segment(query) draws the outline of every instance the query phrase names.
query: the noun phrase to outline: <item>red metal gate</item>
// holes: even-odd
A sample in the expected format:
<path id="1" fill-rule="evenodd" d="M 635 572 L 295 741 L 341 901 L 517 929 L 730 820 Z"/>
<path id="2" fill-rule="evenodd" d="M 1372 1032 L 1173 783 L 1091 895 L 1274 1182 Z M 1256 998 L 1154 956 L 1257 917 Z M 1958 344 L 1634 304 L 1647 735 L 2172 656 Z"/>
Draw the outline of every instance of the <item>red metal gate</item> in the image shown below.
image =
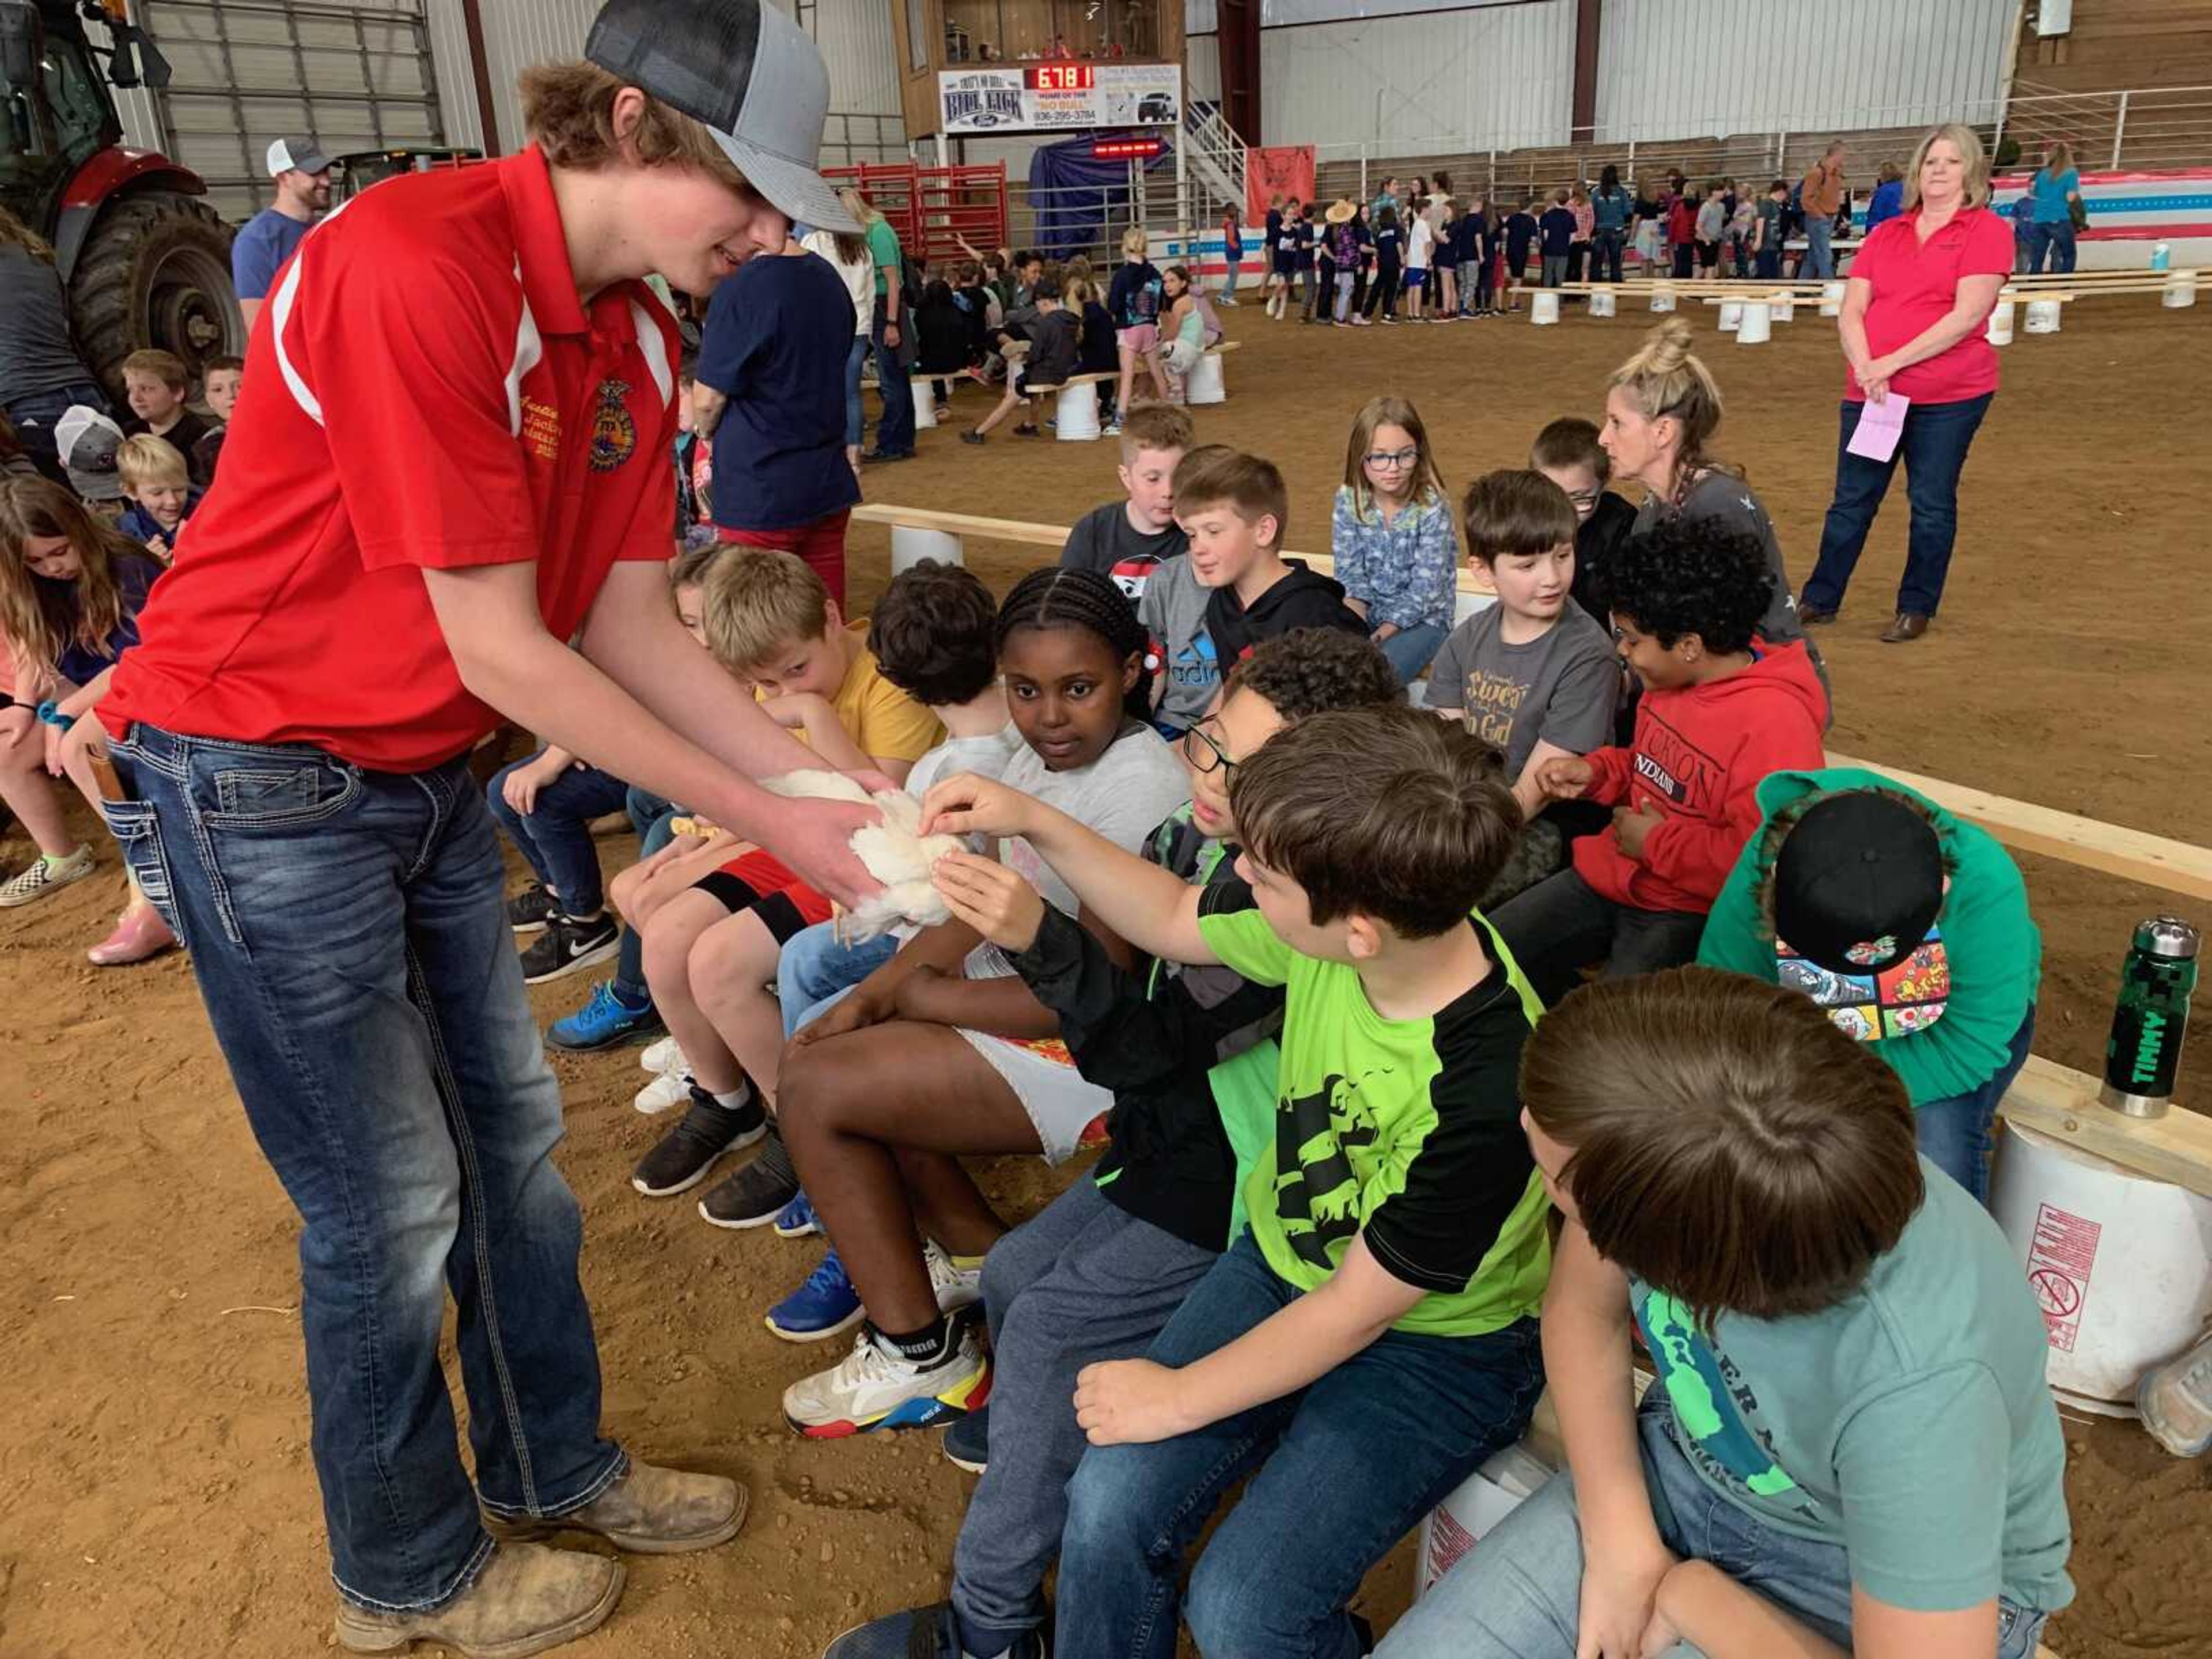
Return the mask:
<path id="1" fill-rule="evenodd" d="M 1006 243 L 1009 224 L 1006 166 L 1001 162 L 928 168 L 910 164 L 865 164 L 822 169 L 831 181 L 856 187 L 892 225 L 904 250 L 931 264 L 962 257 L 961 240 L 983 252 Z"/>

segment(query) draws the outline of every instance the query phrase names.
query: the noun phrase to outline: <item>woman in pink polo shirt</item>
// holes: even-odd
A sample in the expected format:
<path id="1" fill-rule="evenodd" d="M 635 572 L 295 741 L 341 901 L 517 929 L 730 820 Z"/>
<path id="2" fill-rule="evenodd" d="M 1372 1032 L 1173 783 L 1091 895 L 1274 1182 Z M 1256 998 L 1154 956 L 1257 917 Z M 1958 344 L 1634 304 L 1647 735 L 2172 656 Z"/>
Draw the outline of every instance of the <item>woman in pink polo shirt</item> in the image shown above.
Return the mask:
<path id="1" fill-rule="evenodd" d="M 1984 325 L 2013 265 L 2013 236 L 2008 223 L 1989 208 L 1989 170 L 1981 142 L 1971 128 L 1952 123 L 1931 130 L 1919 143 L 1905 180 L 1902 211 L 1868 235 L 1852 264 L 1838 330 L 1848 368 L 1835 493 L 1826 516 L 1817 564 L 1801 596 L 1798 617 L 1808 626 L 1832 621 L 1899 460 L 1905 465 L 1911 515 L 1908 560 L 1885 642 L 1911 641 L 1924 634 L 1938 606 L 1955 538 L 1957 483 L 1971 443 L 1994 395 L 1999 378 L 1996 354 L 1983 335 Z M 1893 398 L 1910 400 L 1901 434 L 1887 459 L 1852 453 L 1850 441 L 1864 410 Z"/>

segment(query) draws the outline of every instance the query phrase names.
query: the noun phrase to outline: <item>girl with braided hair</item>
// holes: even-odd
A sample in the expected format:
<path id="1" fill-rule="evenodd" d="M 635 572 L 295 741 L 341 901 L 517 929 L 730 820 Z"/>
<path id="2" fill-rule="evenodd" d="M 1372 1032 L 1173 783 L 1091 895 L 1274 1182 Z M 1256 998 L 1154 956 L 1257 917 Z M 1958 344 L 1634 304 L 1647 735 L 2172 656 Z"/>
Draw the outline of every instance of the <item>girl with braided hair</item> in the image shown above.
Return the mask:
<path id="1" fill-rule="evenodd" d="M 780 1066 L 778 1109 L 784 1139 L 832 1250 L 815 1274 L 769 1314 L 769 1329 L 794 1341 L 832 1336 L 866 1319 L 851 1353 L 835 1367 L 796 1382 L 784 1395 L 785 1416 L 800 1433 L 817 1438 L 941 1422 L 980 1404 L 988 1392 L 988 1367 L 972 1329 L 946 1315 L 978 1299 L 981 1257 L 1006 1229 L 960 1164 L 962 1157 L 1030 1153 L 1060 1163 L 1076 1152 L 1086 1127 L 1112 1106 L 1112 1091 L 1084 1081 L 1060 1036 L 1059 1018 L 1036 999 L 1004 953 L 957 920 L 921 932 L 878 970 L 801 1025 Z M 1147 635 L 1109 577 L 1091 570 L 1058 568 L 1034 572 L 1017 585 L 1000 611 L 997 653 L 1010 714 L 1024 745 L 1008 762 L 1003 778 L 1133 853 L 1190 793 L 1185 770 L 1148 725 Z M 1024 840 L 1008 837 L 992 850 L 1030 885 L 1032 901 L 1076 915 L 1076 898 Z M 1127 960 L 1122 942 L 1092 926 L 1110 956 Z"/>

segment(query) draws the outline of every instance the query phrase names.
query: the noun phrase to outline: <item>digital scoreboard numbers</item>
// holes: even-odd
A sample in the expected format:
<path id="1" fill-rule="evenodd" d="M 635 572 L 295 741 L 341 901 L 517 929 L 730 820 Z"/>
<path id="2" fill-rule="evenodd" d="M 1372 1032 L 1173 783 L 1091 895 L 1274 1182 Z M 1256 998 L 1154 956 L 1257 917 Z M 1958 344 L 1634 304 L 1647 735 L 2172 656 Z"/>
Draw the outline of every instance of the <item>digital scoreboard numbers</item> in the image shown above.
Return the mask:
<path id="1" fill-rule="evenodd" d="M 1028 66 L 1029 88 L 1037 92 L 1064 93 L 1090 92 L 1095 88 L 1096 67 L 1089 63 L 1072 62 L 1040 64 Z"/>

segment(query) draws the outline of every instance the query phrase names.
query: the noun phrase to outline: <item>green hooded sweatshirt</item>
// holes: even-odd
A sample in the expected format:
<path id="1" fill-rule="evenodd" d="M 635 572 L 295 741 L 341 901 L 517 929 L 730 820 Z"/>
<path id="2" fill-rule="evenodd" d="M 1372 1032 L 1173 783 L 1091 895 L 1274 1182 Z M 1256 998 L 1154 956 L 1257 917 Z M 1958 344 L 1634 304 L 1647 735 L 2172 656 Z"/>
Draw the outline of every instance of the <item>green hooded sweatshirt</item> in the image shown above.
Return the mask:
<path id="1" fill-rule="evenodd" d="M 1774 940 L 1761 914 L 1759 890 L 1771 868 L 1764 845 L 1775 815 L 1813 793 L 1875 787 L 1907 799 L 1925 809 L 1934 822 L 1952 879 L 1938 921 L 1952 981 L 1942 1018 L 1922 1030 L 1869 1043 L 1905 1084 L 1915 1106 L 1971 1092 L 1993 1076 L 2008 1058 L 2010 1044 L 2036 999 L 2040 975 L 2040 941 L 2018 866 L 1994 837 L 1904 786 L 1870 770 L 1840 768 L 1814 771 L 1780 771 L 1765 777 L 1755 791 L 1763 817 L 1711 908 L 1698 957 L 1698 963 L 1778 983 Z"/>

